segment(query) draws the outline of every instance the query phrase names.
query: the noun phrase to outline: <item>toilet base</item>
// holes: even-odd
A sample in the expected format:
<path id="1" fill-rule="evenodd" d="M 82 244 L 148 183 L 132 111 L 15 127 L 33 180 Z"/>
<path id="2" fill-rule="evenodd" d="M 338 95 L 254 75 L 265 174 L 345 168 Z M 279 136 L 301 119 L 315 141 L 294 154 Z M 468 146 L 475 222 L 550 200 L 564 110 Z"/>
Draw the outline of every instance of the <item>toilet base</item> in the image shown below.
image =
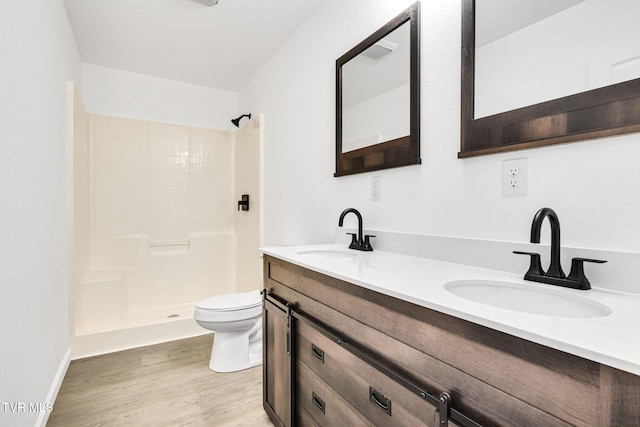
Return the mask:
<path id="1" fill-rule="evenodd" d="M 262 337 L 261 318 L 255 328 L 245 333 L 238 334 L 237 332 L 223 332 L 215 331 L 211 357 L 209 365 L 209 369 L 215 372 L 223 373 L 234 372 L 257 366 L 262 364 Z"/>

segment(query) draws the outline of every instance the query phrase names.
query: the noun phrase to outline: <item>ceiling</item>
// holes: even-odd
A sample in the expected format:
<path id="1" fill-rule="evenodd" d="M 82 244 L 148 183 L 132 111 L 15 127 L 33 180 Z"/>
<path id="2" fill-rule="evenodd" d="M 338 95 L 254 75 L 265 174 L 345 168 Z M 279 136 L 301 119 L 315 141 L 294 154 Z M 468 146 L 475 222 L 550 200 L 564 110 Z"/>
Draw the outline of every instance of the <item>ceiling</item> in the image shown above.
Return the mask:
<path id="1" fill-rule="evenodd" d="M 586 0 L 476 0 L 476 47 L 480 47 L 562 11 Z"/>
<path id="2" fill-rule="evenodd" d="M 267 60 L 311 13 L 321 0 L 220 0 L 216 6 L 208 7 L 190 0 L 64 0 L 82 62 L 236 92 L 240 91 Z"/>

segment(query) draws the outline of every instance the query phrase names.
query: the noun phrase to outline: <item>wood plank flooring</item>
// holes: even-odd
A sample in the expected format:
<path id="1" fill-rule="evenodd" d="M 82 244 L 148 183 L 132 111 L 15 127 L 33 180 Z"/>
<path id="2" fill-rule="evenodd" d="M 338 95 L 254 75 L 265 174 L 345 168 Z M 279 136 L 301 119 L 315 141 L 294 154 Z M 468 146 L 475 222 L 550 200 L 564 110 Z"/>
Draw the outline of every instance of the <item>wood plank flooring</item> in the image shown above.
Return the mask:
<path id="1" fill-rule="evenodd" d="M 225 374 L 215 373 L 208 369 L 213 333 L 202 336 L 99 356 L 72 361 L 64 380 L 46 426 L 214 426 L 226 427 L 259 426 L 273 427 L 262 407 L 262 366 L 238 372 Z"/>

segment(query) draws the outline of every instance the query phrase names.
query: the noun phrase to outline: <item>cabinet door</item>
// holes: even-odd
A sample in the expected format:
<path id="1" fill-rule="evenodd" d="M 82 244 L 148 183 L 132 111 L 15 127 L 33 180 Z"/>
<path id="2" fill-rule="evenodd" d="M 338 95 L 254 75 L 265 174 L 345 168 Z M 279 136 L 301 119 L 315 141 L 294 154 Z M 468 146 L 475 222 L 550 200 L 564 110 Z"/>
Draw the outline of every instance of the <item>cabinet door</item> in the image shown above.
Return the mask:
<path id="1" fill-rule="evenodd" d="M 278 426 L 288 427 L 292 426 L 292 359 L 291 324 L 292 320 L 291 315 L 287 311 L 286 306 L 268 296 L 265 296 L 263 308 L 263 405 L 271 420 Z"/>

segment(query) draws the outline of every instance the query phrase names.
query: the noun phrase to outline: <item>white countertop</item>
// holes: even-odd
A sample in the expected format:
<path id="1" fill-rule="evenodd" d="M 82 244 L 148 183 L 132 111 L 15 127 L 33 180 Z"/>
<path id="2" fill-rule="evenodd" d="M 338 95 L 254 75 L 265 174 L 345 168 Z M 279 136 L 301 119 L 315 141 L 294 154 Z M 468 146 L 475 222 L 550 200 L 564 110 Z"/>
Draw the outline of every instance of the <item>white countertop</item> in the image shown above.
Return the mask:
<path id="1" fill-rule="evenodd" d="M 270 247 L 260 249 L 263 253 L 350 283 L 462 319 L 625 371 L 640 375 L 640 294 L 597 288 L 585 291 L 525 281 L 521 275 L 410 256 L 378 251 L 368 252 L 349 250 L 342 246 L 329 244 L 321 245 Z M 478 303 L 454 295 L 445 289 L 445 283 L 461 280 L 478 280 L 516 283 L 571 297 L 585 298 L 609 307 L 613 312 L 605 317 L 587 318 L 567 318 L 525 313 Z M 322 255 L 322 252 L 345 252 L 355 255 L 337 258 Z"/>

